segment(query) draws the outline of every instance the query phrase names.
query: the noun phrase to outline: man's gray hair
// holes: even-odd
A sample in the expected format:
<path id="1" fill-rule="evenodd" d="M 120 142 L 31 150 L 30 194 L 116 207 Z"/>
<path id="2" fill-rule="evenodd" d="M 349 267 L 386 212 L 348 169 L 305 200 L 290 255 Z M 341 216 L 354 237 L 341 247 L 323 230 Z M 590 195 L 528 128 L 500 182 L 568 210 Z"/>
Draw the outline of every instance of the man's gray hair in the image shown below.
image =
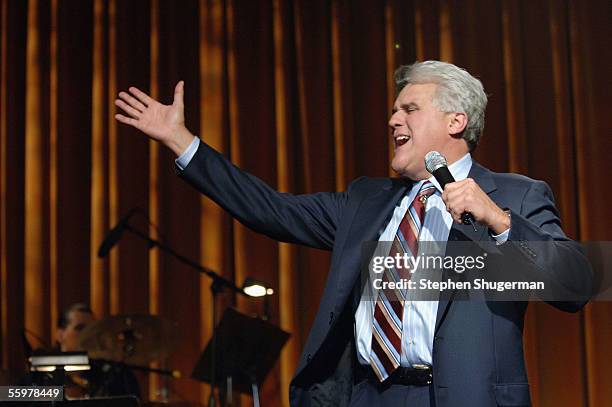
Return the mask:
<path id="1" fill-rule="evenodd" d="M 480 139 L 484 126 L 484 120 L 487 98 L 481 81 L 473 76 L 465 70 L 450 63 L 430 60 L 401 66 L 394 73 L 397 94 L 408 84 L 418 84 L 433 83 L 438 85 L 432 102 L 440 111 L 448 113 L 455 112 L 465 113 L 469 119 L 462 136 L 466 141 L 470 150 L 474 150 Z"/>

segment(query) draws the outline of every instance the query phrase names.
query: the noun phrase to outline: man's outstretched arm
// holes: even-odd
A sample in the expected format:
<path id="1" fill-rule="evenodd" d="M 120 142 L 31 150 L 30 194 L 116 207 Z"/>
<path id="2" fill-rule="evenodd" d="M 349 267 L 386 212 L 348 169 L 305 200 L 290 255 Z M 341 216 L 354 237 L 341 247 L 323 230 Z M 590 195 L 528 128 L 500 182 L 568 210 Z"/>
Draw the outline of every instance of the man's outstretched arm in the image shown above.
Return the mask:
<path id="1" fill-rule="evenodd" d="M 241 170 L 233 165 L 220 154 L 201 141 L 199 148 L 182 170 L 180 175 L 197 189 L 214 200 L 242 223 L 254 230 L 277 240 L 301 244 L 322 249 L 331 249 L 334 243 L 336 231 L 349 193 L 322 193 L 307 195 L 294 195 L 278 192 L 256 177 Z M 163 105 L 135 87 L 130 87 L 129 92 L 120 92 L 115 104 L 126 114 L 116 114 L 116 119 L 145 133 L 148 137 L 165 145 L 178 156 L 182 155 L 194 141 L 195 136 L 185 127 L 183 97 L 185 84 L 181 81 L 176 86 L 172 105 Z"/>

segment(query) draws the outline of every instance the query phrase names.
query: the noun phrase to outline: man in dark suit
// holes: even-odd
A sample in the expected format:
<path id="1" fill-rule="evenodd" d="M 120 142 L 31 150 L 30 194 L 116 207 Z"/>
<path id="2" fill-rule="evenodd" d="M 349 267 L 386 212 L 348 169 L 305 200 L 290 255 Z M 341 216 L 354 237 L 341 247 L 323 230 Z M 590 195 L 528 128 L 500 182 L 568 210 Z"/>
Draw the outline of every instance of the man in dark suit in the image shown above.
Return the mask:
<path id="1" fill-rule="evenodd" d="M 516 259 L 534 276 L 554 282 L 576 294 L 577 300 L 552 303 L 567 311 L 579 311 L 591 291 L 591 269 L 581 250 L 563 234 L 550 189 L 545 183 L 514 174 L 496 174 L 472 161 L 470 153 L 477 145 L 482 132 L 487 99 L 480 81 L 456 66 L 438 61 L 428 61 L 398 68 L 395 76 L 398 92 L 389 123 L 396 148 L 392 166 L 400 179 L 359 178 L 350 184 L 346 192 L 303 195 L 280 194 L 255 177 L 240 170 L 184 128 L 182 82 L 177 83 L 173 105 L 162 105 L 134 87 L 120 93 L 116 103 L 127 115 L 116 114 L 118 121 L 138 128 L 176 153 L 180 176 L 208 196 L 248 227 L 281 241 L 292 242 L 333 251 L 330 272 L 318 312 L 291 385 L 290 396 L 292 406 L 380 406 L 393 405 L 453 407 L 518 406 L 531 405 L 522 349 L 522 331 L 526 302 L 456 301 L 452 294 L 416 302 L 407 292 L 376 288 L 372 274 L 362 275 L 360 262 L 364 242 L 393 242 L 389 250 L 416 255 L 422 242 L 435 241 L 489 242 L 499 249 L 501 259 Z M 445 156 L 456 181 L 442 188 L 425 169 L 424 156 L 434 149 Z M 477 230 L 461 223 L 461 215 L 469 211 L 479 226 Z M 383 282 L 403 276 L 400 268 L 384 272 Z"/>

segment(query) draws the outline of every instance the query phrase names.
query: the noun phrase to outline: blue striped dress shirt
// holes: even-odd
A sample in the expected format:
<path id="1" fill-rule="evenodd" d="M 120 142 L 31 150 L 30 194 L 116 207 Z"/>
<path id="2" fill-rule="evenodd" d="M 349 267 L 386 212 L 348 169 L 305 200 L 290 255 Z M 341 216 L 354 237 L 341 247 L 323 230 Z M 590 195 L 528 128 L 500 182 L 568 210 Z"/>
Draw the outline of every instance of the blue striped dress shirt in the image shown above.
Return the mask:
<path id="1" fill-rule="evenodd" d="M 431 365 L 434 331 L 438 305 L 438 301 L 411 301 L 406 301 L 403 316 L 401 366 L 407 367 L 417 364 Z M 441 189 L 439 184 L 433 177 L 428 180 L 435 185 L 437 190 L 427 201 L 424 222 L 419 235 L 419 241 L 447 242 L 453 219 L 446 209 L 441 197 Z M 364 288 L 360 302 L 355 314 L 355 331 L 358 359 L 361 364 L 369 365 L 371 349 L 373 314 L 377 292 L 371 281 Z M 404 196 L 396 207 L 392 216 L 379 238 L 380 246 L 388 247 L 393 240 L 400 223 L 425 180 L 414 184 L 408 193 Z M 471 154 L 467 154 L 459 160 L 448 166 L 454 178 L 458 181 L 466 178 L 472 165 Z"/>

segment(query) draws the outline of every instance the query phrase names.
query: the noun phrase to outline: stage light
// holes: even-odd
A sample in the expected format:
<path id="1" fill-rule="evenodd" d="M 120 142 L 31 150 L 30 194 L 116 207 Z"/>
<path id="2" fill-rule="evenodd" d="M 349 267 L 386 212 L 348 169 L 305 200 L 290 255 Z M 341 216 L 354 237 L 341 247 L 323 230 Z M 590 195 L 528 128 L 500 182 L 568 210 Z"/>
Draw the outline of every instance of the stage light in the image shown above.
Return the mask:
<path id="1" fill-rule="evenodd" d="M 266 284 L 258 280 L 253 279 L 249 277 L 247 277 L 244 282 L 243 287 L 243 291 L 248 295 L 252 297 L 260 297 L 272 295 L 274 294 L 274 290 L 271 288 L 266 286 Z"/>

